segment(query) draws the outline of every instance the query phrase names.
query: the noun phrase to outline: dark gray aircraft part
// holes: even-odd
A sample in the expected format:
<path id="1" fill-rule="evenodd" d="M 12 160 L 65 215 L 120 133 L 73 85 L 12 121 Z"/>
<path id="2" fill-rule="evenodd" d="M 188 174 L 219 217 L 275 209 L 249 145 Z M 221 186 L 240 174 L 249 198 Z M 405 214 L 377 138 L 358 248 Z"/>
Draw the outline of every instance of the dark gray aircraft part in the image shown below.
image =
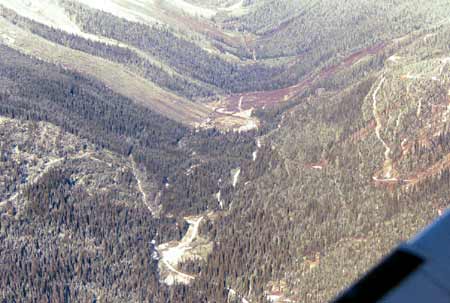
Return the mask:
<path id="1" fill-rule="evenodd" d="M 334 303 L 420 303 L 428 302 L 437 303 L 450 303 L 450 211 L 446 213 L 412 240 L 401 245 L 359 281 L 339 296 Z"/>

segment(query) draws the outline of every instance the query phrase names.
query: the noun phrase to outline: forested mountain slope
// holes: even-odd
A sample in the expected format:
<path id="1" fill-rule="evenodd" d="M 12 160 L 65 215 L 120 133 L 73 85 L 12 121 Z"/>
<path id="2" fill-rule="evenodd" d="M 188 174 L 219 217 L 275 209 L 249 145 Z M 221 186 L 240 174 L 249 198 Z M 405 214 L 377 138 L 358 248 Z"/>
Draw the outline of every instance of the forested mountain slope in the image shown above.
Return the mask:
<path id="1" fill-rule="evenodd" d="M 399 242 L 406 239 L 437 217 L 448 206 L 450 166 L 449 125 L 450 121 L 450 28 L 447 1 L 331 1 L 143 0 L 97 1 L 51 0 L 40 1 L 0 0 L 0 168 L 3 172 L 0 181 L 0 297 L 7 302 L 327 302 Z"/>
<path id="2" fill-rule="evenodd" d="M 369 61 L 361 61 L 319 85 L 329 87 L 327 91 L 317 90 L 292 109 L 286 111 L 278 129 L 261 139 L 269 155 L 261 153 L 260 160 L 242 169 L 240 186 L 232 201 L 234 207 L 212 233 L 219 235 L 219 247 L 211 256 L 208 264 L 209 274 L 219 264 L 226 264 L 227 282 L 240 293 L 250 298 L 276 297 L 297 302 L 326 302 L 402 240 L 406 240 L 431 221 L 448 206 L 449 159 L 448 150 L 449 67 L 448 27 L 442 27 L 434 31 L 418 36 L 407 46 L 395 53 L 391 50 L 378 56 L 384 57 L 380 64 L 370 67 Z M 269 162 L 269 169 L 262 174 L 259 165 Z M 223 279 L 219 273 L 215 279 Z M 231 227 L 224 230 L 223 225 Z M 245 268 L 237 264 L 246 264 Z"/>
<path id="3" fill-rule="evenodd" d="M 2 182 L 1 221 L 2 252 L 11 251 L 8 255 L 2 253 L 2 264 L 6 265 L 2 285 L 7 300 L 39 300 L 48 296 L 56 303 L 66 297 L 80 302 L 92 297 L 121 301 L 158 300 L 162 302 L 182 300 L 183 288 L 167 289 L 159 282 L 158 255 L 153 245 L 181 239 L 188 228 L 183 217 L 190 214 L 201 214 L 221 208 L 215 196 L 221 187 L 231 188 L 231 181 L 227 182 L 231 170 L 256 147 L 252 134 L 230 134 L 226 136 L 216 131 L 194 131 L 154 113 L 115 93 L 95 80 L 22 55 L 6 47 L 1 47 L 2 57 L 9 59 L 1 64 L 0 110 L 2 117 L 2 159 L 4 175 Z M 67 229 L 76 228 L 74 238 L 84 241 L 90 235 L 86 230 L 100 225 L 104 227 L 92 235 L 95 244 L 88 259 L 82 259 L 83 250 L 76 247 L 61 248 L 62 241 L 51 245 L 52 249 L 38 250 L 45 247 Z M 29 261 L 36 255 L 40 276 L 54 272 L 39 284 L 27 284 L 28 280 L 37 278 L 24 276 L 31 263 L 23 263 L 12 247 L 22 247 L 13 241 L 18 237 L 24 237 L 27 252 L 18 253 Z M 134 270 L 129 274 L 108 276 L 112 266 L 121 266 L 119 272 L 128 271 L 130 262 L 143 262 L 148 265 L 139 269 L 145 276 L 145 280 Z M 90 260 L 104 250 L 98 242 L 112 238 L 117 239 L 111 245 L 109 255 Z M 36 201 L 38 210 L 44 215 L 36 217 L 29 201 Z M 74 268 L 86 263 L 85 275 L 73 272 Z M 150 289 L 144 292 L 131 280 L 144 282 Z M 133 247 L 133 251 L 125 255 L 124 247 Z M 33 232 L 50 233 L 47 238 Z M 46 266 L 51 260 L 56 263 L 50 268 Z M 60 260 L 60 254 L 67 256 L 68 260 Z M 29 223 L 32 233 L 24 228 Z M 29 285 L 22 290 L 17 285 Z M 108 281 L 99 282 L 102 276 Z M 130 227 L 136 228 L 134 232 L 129 231 Z M 97 272 L 99 265 L 103 273 Z M 137 249 L 138 242 L 143 250 Z M 90 274 L 95 270 L 97 277 Z M 136 259 L 140 255 L 145 259 Z"/>
<path id="4" fill-rule="evenodd" d="M 239 110 L 220 112 L 215 101 L 229 102 L 229 95 L 251 91 L 267 91 L 296 85 L 322 68 L 340 63 L 345 58 L 358 52 L 383 46 L 388 41 L 414 31 L 431 27 L 446 20 L 449 9 L 445 2 L 401 1 L 397 3 L 347 2 L 343 5 L 330 1 L 325 5 L 315 1 L 300 3 L 296 1 L 227 2 L 221 3 L 173 1 L 106 1 L 103 7 L 96 1 L 47 0 L 43 1 L 1 0 L 0 9 L 2 20 L 2 42 L 24 53 L 31 54 L 69 69 L 93 75 L 121 94 L 148 106 L 159 113 L 189 125 L 227 129 L 232 128 L 254 128 L 258 123 Z M 297 96 L 298 92 L 278 98 L 276 103 L 287 101 Z M 36 40 L 38 35 L 49 42 L 42 50 L 43 40 Z M 57 55 L 62 51 L 72 54 L 64 58 Z M 93 64 L 106 67 L 99 70 L 93 68 Z M 120 75 L 116 68 L 124 70 L 127 75 Z M 118 81 L 127 87 L 117 86 Z M 25 30 L 19 32 L 15 25 Z M 192 104 L 201 102 L 208 105 Z M 415 10 L 419 5 L 423 10 Z"/>

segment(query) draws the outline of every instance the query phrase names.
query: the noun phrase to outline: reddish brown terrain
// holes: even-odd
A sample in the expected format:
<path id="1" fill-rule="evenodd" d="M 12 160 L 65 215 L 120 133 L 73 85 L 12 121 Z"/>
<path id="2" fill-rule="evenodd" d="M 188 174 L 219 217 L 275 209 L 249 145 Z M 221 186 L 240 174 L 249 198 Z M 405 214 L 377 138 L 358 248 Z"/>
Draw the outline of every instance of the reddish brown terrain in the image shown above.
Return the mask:
<path id="1" fill-rule="evenodd" d="M 221 28 L 216 24 L 204 18 L 196 18 L 188 14 L 183 13 L 164 6 L 157 2 L 157 9 L 155 12 L 160 20 L 166 23 L 182 29 L 188 29 L 201 34 L 205 36 L 214 40 L 222 42 L 232 47 L 239 47 L 242 43 L 242 37 L 245 36 L 241 34 L 237 35 L 233 33 L 227 32 Z"/>
<path id="2" fill-rule="evenodd" d="M 289 100 L 298 95 L 315 82 L 329 78 L 341 70 L 350 66 L 351 66 L 359 60 L 369 55 L 373 55 L 378 53 L 386 47 L 386 43 L 383 42 L 356 52 L 343 60 L 338 64 L 323 68 L 319 73 L 309 75 L 298 83 L 292 86 L 280 89 L 269 91 L 261 91 L 236 94 L 228 96 L 221 100 L 219 107 L 218 105 L 219 112 L 223 112 L 234 113 L 251 109 L 270 107 Z"/>

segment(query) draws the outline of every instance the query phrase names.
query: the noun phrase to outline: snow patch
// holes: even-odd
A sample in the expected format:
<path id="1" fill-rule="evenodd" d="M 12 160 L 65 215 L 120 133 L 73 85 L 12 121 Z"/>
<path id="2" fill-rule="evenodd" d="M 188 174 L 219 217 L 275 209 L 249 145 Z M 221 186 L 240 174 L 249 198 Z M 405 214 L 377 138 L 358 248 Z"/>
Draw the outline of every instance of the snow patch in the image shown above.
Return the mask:
<path id="1" fill-rule="evenodd" d="M 403 58 L 397 55 L 393 55 L 387 59 L 389 61 L 395 63 L 399 63 L 397 62 Z"/>
<path id="2" fill-rule="evenodd" d="M 231 115 L 235 113 L 234 112 L 228 111 L 227 112 L 226 108 L 219 108 L 215 110 L 217 111 L 216 112 L 220 113 L 221 114 Z"/>
<path id="3" fill-rule="evenodd" d="M 274 303 L 280 302 L 279 301 L 282 297 L 279 295 L 269 295 L 268 294 L 267 299 L 270 301 Z"/>
<path id="4" fill-rule="evenodd" d="M 242 110 L 243 96 L 241 96 L 239 100 L 238 109 L 241 113 Z"/>
<path id="5" fill-rule="evenodd" d="M 244 0 L 242 0 L 230 6 L 226 7 L 205 7 L 193 4 L 183 0 L 164 0 L 162 4 L 167 4 L 178 10 L 180 10 L 192 16 L 197 16 L 209 19 L 213 18 L 215 16 L 220 12 L 224 12 L 230 15 L 235 16 L 241 16 L 245 14 L 249 11 L 244 5 Z"/>
<path id="6" fill-rule="evenodd" d="M 400 180 L 397 178 L 386 178 L 388 177 L 384 178 L 380 178 L 373 176 L 375 177 L 372 177 L 373 180 L 377 182 L 388 182 L 386 183 L 393 182 L 397 182 Z M 408 180 L 404 180 L 402 181 L 406 181 Z"/>
<path id="7" fill-rule="evenodd" d="M 25 0 L 0 0 L 0 4 L 9 9 L 13 10 L 22 16 L 48 26 L 60 29 L 73 34 L 77 34 L 81 31 L 76 24 L 70 20 L 70 19 L 65 13 L 64 9 L 58 5 L 57 1 L 51 0 L 41 0 L 37 1 Z"/>
<path id="8" fill-rule="evenodd" d="M 14 39 L 11 35 L 7 35 L 6 33 L 4 33 L 0 35 L 1 41 L 8 46 L 11 46 L 15 44 L 15 37 Z"/>
<path id="9" fill-rule="evenodd" d="M 240 16 L 244 15 L 249 12 L 248 7 L 247 9 L 244 5 L 244 0 L 240 0 L 240 1 L 228 7 L 222 8 L 220 10 L 228 13 L 233 16 Z"/>
<path id="10" fill-rule="evenodd" d="M 197 167 L 200 167 L 200 164 L 194 164 L 196 165 L 191 165 L 191 167 L 187 170 L 186 171 L 185 175 L 188 176 L 192 175 L 192 174 Z"/>
<path id="11" fill-rule="evenodd" d="M 125 48 L 132 48 L 125 44 L 115 40 L 100 36 L 84 32 L 82 30 L 70 17 L 57 1 L 53 0 L 41 0 L 37 1 L 25 0 L 0 0 L 0 4 L 24 17 L 53 28 L 61 30 L 71 34 L 77 35 L 83 38 L 94 41 Z M 79 2 L 100 10 L 114 5 L 111 1 L 85 0 L 79 0 Z M 10 36 L 8 40 L 12 40 Z"/>
<path id="12" fill-rule="evenodd" d="M 233 174 L 232 179 L 232 183 L 233 187 L 237 187 L 236 186 L 238 182 L 241 171 L 241 168 L 236 169 L 234 172 L 231 173 Z"/>
<path id="13" fill-rule="evenodd" d="M 132 22 L 140 22 L 148 24 L 154 24 L 159 21 L 151 15 L 151 12 L 154 8 L 154 0 L 119 0 L 121 1 L 113 0 L 77 0 L 81 3 L 92 8 L 109 13 L 118 17 L 126 19 Z"/>
<path id="14" fill-rule="evenodd" d="M 221 198 L 221 192 L 220 189 L 218 193 L 216 193 L 216 198 L 218 202 L 221 209 L 225 208 L 224 207 L 223 200 Z"/>
<path id="15" fill-rule="evenodd" d="M 233 297 L 241 297 L 241 302 L 244 303 L 251 303 L 248 300 L 238 294 L 237 293 L 236 291 L 230 288 L 228 289 L 226 290 L 228 290 L 230 295 Z"/>
<path id="16" fill-rule="evenodd" d="M 183 0 L 166 0 L 167 3 L 175 7 L 176 8 L 180 9 L 189 14 L 195 16 L 199 16 L 207 18 L 211 18 L 217 14 L 217 11 L 209 8 L 206 8 L 194 5 Z"/>
<path id="17" fill-rule="evenodd" d="M 154 251 L 152 255 L 152 259 L 157 260 L 159 260 L 160 259 L 158 254 L 157 251 Z"/>

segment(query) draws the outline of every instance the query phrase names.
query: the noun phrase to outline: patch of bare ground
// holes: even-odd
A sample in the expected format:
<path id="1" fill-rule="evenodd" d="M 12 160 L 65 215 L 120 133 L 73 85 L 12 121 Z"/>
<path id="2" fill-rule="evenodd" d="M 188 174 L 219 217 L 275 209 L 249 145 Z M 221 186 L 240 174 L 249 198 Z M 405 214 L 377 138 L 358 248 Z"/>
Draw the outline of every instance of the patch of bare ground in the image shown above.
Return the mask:
<path id="1" fill-rule="evenodd" d="M 422 182 L 431 177 L 438 175 L 444 171 L 450 169 L 450 153 L 446 155 L 440 160 L 425 170 L 417 172 L 411 175 L 403 180 L 406 186 L 416 185 Z"/>
<path id="2" fill-rule="evenodd" d="M 368 124 L 368 125 L 363 128 L 360 129 L 352 134 L 349 138 L 350 141 L 355 143 L 363 140 L 367 138 L 376 126 L 375 120 L 371 120 Z"/>
<path id="3" fill-rule="evenodd" d="M 204 18 L 197 18 L 191 15 L 182 12 L 182 11 L 174 9 L 174 7 L 166 4 L 164 1 L 156 1 L 153 11 L 157 13 L 158 18 L 162 21 L 177 28 L 192 30 L 214 40 L 221 41 L 228 45 L 236 48 L 240 47 L 243 42 L 241 36 L 236 33 L 227 32 L 214 23 Z"/>
<path id="4" fill-rule="evenodd" d="M 179 284 L 188 284 L 195 279 L 195 276 L 182 272 L 178 268 L 179 264 L 191 260 L 205 260 L 210 252 L 212 251 L 212 243 L 203 238 L 199 234 L 199 229 L 201 224 L 204 219 L 204 216 L 200 216 L 196 217 L 186 217 L 185 219 L 189 224 L 188 230 L 184 236 L 180 241 L 172 241 L 158 245 L 157 249 L 159 260 L 159 267 L 161 280 L 168 285 Z"/>
<path id="5" fill-rule="evenodd" d="M 328 160 L 324 159 L 322 159 L 322 160 L 316 163 L 310 163 L 305 165 L 305 168 L 310 169 L 321 170 L 325 169 L 328 165 Z"/>
<path id="6" fill-rule="evenodd" d="M 160 217 L 161 207 L 159 203 L 158 198 L 159 194 L 156 194 L 151 195 L 151 192 L 156 193 L 157 189 L 151 186 L 147 179 L 147 175 L 143 169 L 139 168 L 131 155 L 130 157 L 131 167 L 130 167 L 133 175 L 136 180 L 137 184 L 137 188 L 142 197 L 142 202 L 148 209 L 154 217 Z"/>
<path id="7" fill-rule="evenodd" d="M 221 100 L 219 104 L 215 103 L 216 108 L 221 108 L 223 112 L 234 113 L 244 110 L 247 110 L 257 108 L 264 108 L 273 106 L 290 100 L 301 93 L 315 82 L 321 80 L 331 77 L 339 71 L 352 65 L 361 59 L 368 55 L 373 55 L 383 50 L 388 45 L 384 43 L 380 43 L 373 46 L 358 51 L 344 59 L 338 64 L 327 67 L 324 68 L 317 73 L 306 76 L 303 80 L 296 84 L 288 87 L 275 90 L 250 92 L 227 96 Z"/>

